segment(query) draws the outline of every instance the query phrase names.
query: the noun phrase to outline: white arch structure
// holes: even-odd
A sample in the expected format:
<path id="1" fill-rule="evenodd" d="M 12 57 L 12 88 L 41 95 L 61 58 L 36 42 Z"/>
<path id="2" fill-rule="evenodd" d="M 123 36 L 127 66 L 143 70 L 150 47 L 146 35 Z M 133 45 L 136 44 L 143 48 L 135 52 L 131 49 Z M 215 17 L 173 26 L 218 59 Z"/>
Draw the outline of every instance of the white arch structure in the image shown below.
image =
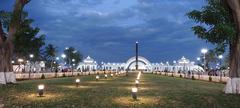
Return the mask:
<path id="1" fill-rule="evenodd" d="M 145 58 L 141 56 L 138 56 L 138 66 L 139 70 L 152 71 L 152 67 L 150 62 Z M 136 62 L 136 57 L 134 57 L 136 56 L 132 57 L 129 59 L 128 60 L 125 65 L 125 69 L 130 70 L 135 70 Z"/>

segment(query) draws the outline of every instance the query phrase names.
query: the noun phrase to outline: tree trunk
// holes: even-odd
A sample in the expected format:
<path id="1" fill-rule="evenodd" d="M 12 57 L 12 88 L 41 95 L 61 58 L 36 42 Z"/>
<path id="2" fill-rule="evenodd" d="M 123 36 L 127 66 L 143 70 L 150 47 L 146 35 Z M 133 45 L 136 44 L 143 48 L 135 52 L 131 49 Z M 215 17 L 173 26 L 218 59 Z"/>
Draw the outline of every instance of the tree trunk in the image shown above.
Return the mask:
<path id="1" fill-rule="evenodd" d="M 16 82 L 15 75 L 13 72 L 12 65 L 11 60 L 12 62 L 13 46 L 13 38 L 16 33 L 17 29 L 18 29 L 20 24 L 22 11 L 25 4 L 29 2 L 29 0 L 16 0 L 14 7 L 13 14 L 11 18 L 11 21 L 9 25 L 9 31 L 7 37 L 7 38 L 5 41 L 4 38 L 5 36 L 4 35 L 2 26 L 2 22 L 0 22 L 1 23 L 0 26 L 0 60 L 0 84 L 13 83 L 15 83 Z"/>
<path id="2" fill-rule="evenodd" d="M 233 17 L 236 30 L 236 36 L 234 40 L 233 38 L 233 42 L 230 43 L 230 65 L 229 76 L 230 78 L 227 83 L 225 89 L 225 93 L 236 94 L 240 94 L 240 61 L 240 1 L 238 0 L 226 0 L 228 5 L 230 8 L 232 13 L 232 17 Z"/>

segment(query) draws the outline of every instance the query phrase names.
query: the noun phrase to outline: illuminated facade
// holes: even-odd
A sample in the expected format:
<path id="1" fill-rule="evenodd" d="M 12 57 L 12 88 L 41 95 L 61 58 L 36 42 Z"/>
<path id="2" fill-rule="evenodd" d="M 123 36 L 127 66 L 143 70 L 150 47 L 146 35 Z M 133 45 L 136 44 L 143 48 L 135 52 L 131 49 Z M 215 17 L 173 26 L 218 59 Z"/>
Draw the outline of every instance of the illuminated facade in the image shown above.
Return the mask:
<path id="1" fill-rule="evenodd" d="M 138 66 L 139 70 L 147 72 L 160 71 L 176 72 L 183 71 L 185 72 L 188 71 L 196 72 L 203 71 L 203 68 L 197 65 L 195 65 L 195 63 L 184 57 L 183 57 L 177 61 L 173 61 L 173 63 L 165 62 L 167 63 L 160 62 L 162 63 L 152 63 L 148 60 L 145 58 L 141 56 L 139 56 L 138 59 Z M 129 59 L 124 63 L 109 63 L 102 62 L 99 64 L 97 64 L 97 62 L 95 60 L 88 56 L 84 61 L 80 63 L 77 69 L 81 71 L 88 71 L 99 70 L 118 71 L 131 71 L 135 70 L 136 62 L 136 61 L 135 57 L 132 57 Z"/>

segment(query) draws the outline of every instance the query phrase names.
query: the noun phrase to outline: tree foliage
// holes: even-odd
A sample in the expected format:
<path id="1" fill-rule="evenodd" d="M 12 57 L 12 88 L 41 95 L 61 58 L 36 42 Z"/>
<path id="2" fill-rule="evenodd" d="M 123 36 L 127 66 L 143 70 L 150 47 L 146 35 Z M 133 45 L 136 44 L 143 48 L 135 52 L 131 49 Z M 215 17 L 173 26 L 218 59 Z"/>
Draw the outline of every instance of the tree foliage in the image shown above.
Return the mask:
<path id="1" fill-rule="evenodd" d="M 37 60 L 41 59 L 41 53 L 40 55 L 41 49 L 41 48 L 45 43 L 45 35 L 38 35 L 40 29 L 36 27 L 32 27 L 33 19 L 26 18 L 28 17 L 28 13 L 26 12 L 22 12 L 21 24 L 18 26 L 20 26 L 13 39 L 14 47 L 14 57 L 17 58 L 22 58 L 29 59 L 29 54 L 34 54 L 34 59 L 38 59 Z M 3 11 L 0 11 L 0 19 L 3 23 L 3 28 L 4 26 L 6 32 L 7 31 L 9 30 L 9 24 L 12 13 Z"/>
<path id="2" fill-rule="evenodd" d="M 67 48 L 64 50 L 64 54 L 66 54 L 66 58 L 64 59 L 67 64 L 72 66 L 73 64 L 77 64 L 81 61 L 83 56 L 82 55 L 82 54 L 73 47 L 68 47 L 70 48 Z"/>
<path id="3" fill-rule="evenodd" d="M 187 14 L 188 17 L 198 23 L 197 24 L 197 25 L 192 27 L 192 29 L 196 35 L 200 38 L 205 40 L 217 46 L 215 49 L 215 51 L 218 55 L 219 54 L 223 53 L 228 45 L 235 39 L 236 39 L 236 30 L 234 25 L 232 16 L 229 9 L 224 1 L 225 0 L 207 0 L 207 5 L 205 6 L 200 10 L 194 10 L 188 13 Z"/>
<path id="4" fill-rule="evenodd" d="M 56 61 L 54 65 L 54 63 L 57 53 L 57 49 L 54 45 L 50 44 L 49 44 L 45 47 L 43 56 L 45 61 L 46 61 L 46 66 L 50 68 L 51 68 L 52 71 L 52 67 L 56 67 L 57 66 Z"/>

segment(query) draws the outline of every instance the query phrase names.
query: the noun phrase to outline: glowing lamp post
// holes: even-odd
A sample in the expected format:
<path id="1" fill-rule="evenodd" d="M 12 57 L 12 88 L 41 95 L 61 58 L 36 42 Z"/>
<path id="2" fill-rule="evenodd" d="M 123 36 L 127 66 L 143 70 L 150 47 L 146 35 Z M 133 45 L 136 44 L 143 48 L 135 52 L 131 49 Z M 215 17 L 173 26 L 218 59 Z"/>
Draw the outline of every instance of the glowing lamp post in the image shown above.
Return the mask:
<path id="1" fill-rule="evenodd" d="M 30 54 L 29 57 L 32 58 L 35 56 L 32 54 Z"/>
<path id="2" fill-rule="evenodd" d="M 138 87 L 139 87 L 139 80 L 135 80 L 135 86 Z"/>
<path id="3" fill-rule="evenodd" d="M 137 94 L 138 90 L 135 86 L 133 89 L 132 87 L 132 98 L 135 100 L 137 100 Z"/>
<path id="4" fill-rule="evenodd" d="M 113 77 L 113 74 L 111 74 L 111 77 Z"/>
<path id="5" fill-rule="evenodd" d="M 201 51 L 202 55 L 203 53 L 204 66 L 204 70 L 206 73 L 206 54 L 208 51 L 208 49 L 203 48 Z"/>
<path id="6" fill-rule="evenodd" d="M 42 84 L 40 85 L 38 85 L 38 93 L 40 97 L 42 97 L 44 93 L 44 88 L 46 87 Z"/>
<path id="7" fill-rule="evenodd" d="M 99 79 L 99 75 L 96 76 L 96 81 L 100 80 Z"/>
<path id="8" fill-rule="evenodd" d="M 34 55 L 32 54 L 29 55 L 30 59 L 30 67 L 29 76 L 29 80 L 31 75 L 30 76 L 31 73 L 31 69 L 32 71 L 31 67 L 32 69 L 31 61 L 34 57 Z"/>
<path id="9" fill-rule="evenodd" d="M 67 57 L 65 56 L 67 55 L 63 54 L 60 56 L 64 59 Z"/>
<path id="10" fill-rule="evenodd" d="M 79 87 L 80 79 L 76 79 L 75 81 L 76 83 L 76 87 Z"/>
<path id="11" fill-rule="evenodd" d="M 220 83 L 222 80 L 222 76 L 221 65 L 223 64 L 221 64 L 223 57 L 223 55 L 220 55 L 218 56 L 219 60 L 219 65 L 220 77 Z"/>

